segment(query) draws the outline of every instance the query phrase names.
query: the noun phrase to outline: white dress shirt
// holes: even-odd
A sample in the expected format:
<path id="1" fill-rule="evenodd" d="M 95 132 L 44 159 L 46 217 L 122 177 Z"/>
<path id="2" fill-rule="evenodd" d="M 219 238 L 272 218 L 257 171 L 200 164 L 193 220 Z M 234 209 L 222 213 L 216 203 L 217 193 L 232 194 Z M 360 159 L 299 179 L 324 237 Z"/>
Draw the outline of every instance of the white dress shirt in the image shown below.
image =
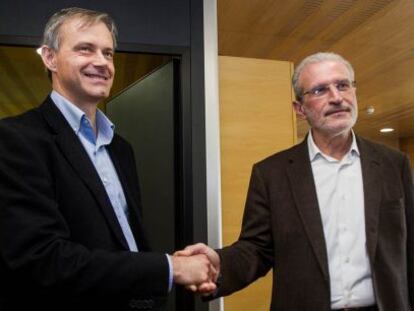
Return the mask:
<path id="1" fill-rule="evenodd" d="M 342 159 L 338 160 L 322 153 L 314 141 L 310 130 L 307 140 L 310 158 L 316 189 L 326 243 L 329 267 L 331 298 L 331 309 L 337 309 L 351 307 L 358 307 L 374 305 L 375 301 L 370 264 L 367 251 L 366 241 L 363 182 L 362 175 L 360 156 L 354 133 L 352 131 L 352 144 L 350 149 Z"/>

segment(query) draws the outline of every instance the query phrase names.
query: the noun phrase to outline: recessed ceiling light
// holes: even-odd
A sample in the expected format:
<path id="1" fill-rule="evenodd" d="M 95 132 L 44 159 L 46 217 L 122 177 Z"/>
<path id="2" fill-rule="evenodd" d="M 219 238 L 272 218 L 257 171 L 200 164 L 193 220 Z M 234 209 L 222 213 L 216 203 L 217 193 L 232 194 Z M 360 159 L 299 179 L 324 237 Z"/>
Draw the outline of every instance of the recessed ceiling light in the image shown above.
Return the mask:
<path id="1" fill-rule="evenodd" d="M 380 129 L 381 134 L 382 133 L 387 133 L 392 132 L 395 130 L 392 128 L 384 128 Z"/>
<path id="2" fill-rule="evenodd" d="M 373 114 L 375 112 L 375 108 L 372 106 L 368 106 L 366 109 L 366 113 L 369 115 Z"/>

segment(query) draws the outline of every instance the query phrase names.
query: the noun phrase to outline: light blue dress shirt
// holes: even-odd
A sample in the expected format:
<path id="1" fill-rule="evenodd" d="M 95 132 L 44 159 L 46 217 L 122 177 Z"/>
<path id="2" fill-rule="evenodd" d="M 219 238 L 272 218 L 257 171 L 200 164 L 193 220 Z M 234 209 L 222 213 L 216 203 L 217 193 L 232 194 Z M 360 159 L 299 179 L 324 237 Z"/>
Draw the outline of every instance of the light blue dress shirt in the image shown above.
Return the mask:
<path id="1" fill-rule="evenodd" d="M 114 134 L 114 125 L 98 108 L 96 114 L 96 122 L 97 134 L 95 135 L 90 121 L 84 112 L 61 95 L 53 90 L 50 96 L 57 107 L 63 115 L 79 139 L 92 162 L 104 186 L 130 250 L 137 253 L 138 248 L 130 227 L 128 220 L 129 215 L 128 208 L 125 196 L 115 168 L 106 148 L 112 141 Z M 167 258 L 169 265 L 169 290 L 171 290 L 172 284 L 172 265 L 168 254 Z"/>

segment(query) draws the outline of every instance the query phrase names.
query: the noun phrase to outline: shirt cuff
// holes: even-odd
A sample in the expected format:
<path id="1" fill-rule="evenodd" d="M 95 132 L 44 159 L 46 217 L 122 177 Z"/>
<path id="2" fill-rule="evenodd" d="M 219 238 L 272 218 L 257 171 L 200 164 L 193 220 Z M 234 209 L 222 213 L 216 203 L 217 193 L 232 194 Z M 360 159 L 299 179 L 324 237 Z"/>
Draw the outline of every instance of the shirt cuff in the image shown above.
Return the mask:
<path id="1" fill-rule="evenodd" d="M 166 255 L 169 267 L 169 272 L 168 289 L 168 293 L 171 292 L 173 284 L 173 268 L 170 256 L 167 253 Z"/>

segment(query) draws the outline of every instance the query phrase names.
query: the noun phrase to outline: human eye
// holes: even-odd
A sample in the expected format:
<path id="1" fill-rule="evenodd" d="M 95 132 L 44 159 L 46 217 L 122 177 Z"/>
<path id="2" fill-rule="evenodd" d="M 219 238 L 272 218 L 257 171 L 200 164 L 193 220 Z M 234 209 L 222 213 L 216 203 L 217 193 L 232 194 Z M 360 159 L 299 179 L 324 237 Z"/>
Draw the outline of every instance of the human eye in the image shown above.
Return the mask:
<path id="1" fill-rule="evenodd" d="M 76 47 L 76 50 L 81 52 L 84 53 L 89 53 L 93 52 L 93 48 L 89 45 L 80 45 Z"/>
<path id="2" fill-rule="evenodd" d="M 335 84 L 335 85 L 337 89 L 337 90 L 341 91 L 345 91 L 349 90 L 349 89 L 351 85 L 352 84 L 348 81 L 340 81 L 336 83 Z"/>
<path id="3" fill-rule="evenodd" d="M 315 96 L 321 96 L 327 93 L 328 89 L 328 86 L 326 85 L 320 85 L 315 87 L 310 90 L 310 94 L 314 95 Z"/>
<path id="4" fill-rule="evenodd" d="M 107 59 L 113 59 L 114 53 L 113 51 L 109 50 L 108 51 L 104 51 L 103 54 Z"/>

